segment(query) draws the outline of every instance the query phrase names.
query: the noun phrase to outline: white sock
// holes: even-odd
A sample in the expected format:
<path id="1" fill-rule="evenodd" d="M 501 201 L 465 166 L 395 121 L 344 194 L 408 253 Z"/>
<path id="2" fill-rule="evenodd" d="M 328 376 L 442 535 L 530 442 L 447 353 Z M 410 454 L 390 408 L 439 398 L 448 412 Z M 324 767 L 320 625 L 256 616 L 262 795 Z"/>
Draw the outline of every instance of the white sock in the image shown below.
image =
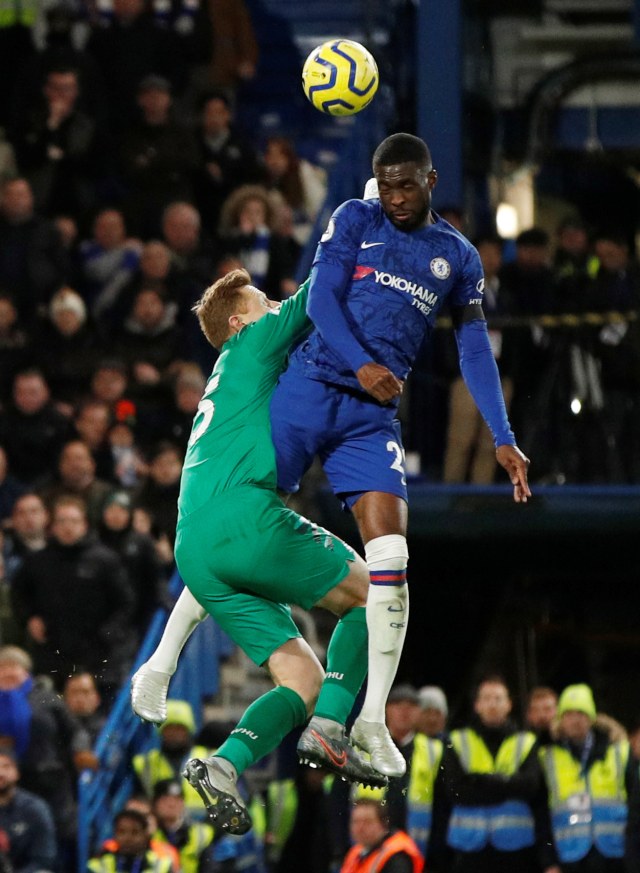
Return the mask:
<path id="1" fill-rule="evenodd" d="M 195 599 L 189 590 L 185 586 L 170 614 L 161 639 L 156 649 L 146 663 L 151 669 L 171 675 L 175 673 L 179 656 L 193 631 L 208 614 Z"/>
<path id="2" fill-rule="evenodd" d="M 387 698 L 397 672 L 406 633 L 409 610 L 409 600 L 406 579 L 406 569 L 408 558 L 406 539 L 399 535 L 387 535 L 370 541 L 364 548 L 371 581 L 366 606 L 366 616 L 369 635 L 368 652 L 368 673 L 366 697 L 359 717 L 368 722 L 385 723 L 385 709 Z"/>

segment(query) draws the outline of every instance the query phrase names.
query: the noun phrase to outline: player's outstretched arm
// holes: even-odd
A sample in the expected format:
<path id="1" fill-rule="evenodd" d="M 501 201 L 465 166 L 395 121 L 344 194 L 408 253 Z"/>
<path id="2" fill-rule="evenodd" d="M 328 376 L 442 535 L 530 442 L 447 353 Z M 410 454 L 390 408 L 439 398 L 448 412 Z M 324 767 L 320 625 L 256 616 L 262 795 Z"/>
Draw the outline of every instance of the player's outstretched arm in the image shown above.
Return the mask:
<path id="1" fill-rule="evenodd" d="M 530 461 L 516 445 L 499 445 L 496 450 L 496 455 L 498 463 L 505 469 L 514 487 L 513 497 L 515 502 L 519 502 L 526 503 L 531 494 L 528 482 L 528 469 Z"/>

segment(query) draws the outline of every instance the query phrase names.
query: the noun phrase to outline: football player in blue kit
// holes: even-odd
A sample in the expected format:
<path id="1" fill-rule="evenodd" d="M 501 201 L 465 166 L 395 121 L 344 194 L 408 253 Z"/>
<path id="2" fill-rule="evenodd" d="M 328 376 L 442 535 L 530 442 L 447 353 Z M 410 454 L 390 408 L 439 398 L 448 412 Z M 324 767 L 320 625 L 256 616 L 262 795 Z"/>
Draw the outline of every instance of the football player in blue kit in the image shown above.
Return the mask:
<path id="1" fill-rule="evenodd" d="M 403 775 L 406 764 L 385 726 L 385 703 L 398 666 L 406 632 L 409 607 L 407 583 L 407 491 L 401 434 L 396 412 L 403 386 L 423 342 L 428 338 L 445 303 L 451 310 L 463 377 L 495 440 L 497 459 L 512 480 L 514 501 L 526 502 L 530 494 L 527 478 L 528 460 L 518 448 L 507 417 L 496 363 L 492 353 L 482 308 L 483 274 L 478 253 L 468 240 L 431 209 L 431 197 L 437 178 L 426 143 L 414 136 L 400 132 L 385 139 L 375 151 L 372 162 L 379 198 L 347 201 L 335 211 L 319 244 L 312 269 L 308 311 L 315 328 L 293 353 L 271 400 L 272 436 L 276 450 L 279 490 L 289 494 L 297 491 L 303 475 L 318 454 L 333 491 L 353 513 L 362 539 L 371 582 L 366 609 L 369 637 L 367 690 L 363 707 L 351 730 L 351 742 L 370 754 L 374 768 L 389 777 Z M 180 649 L 204 613 L 187 592 L 177 602 L 158 649 L 134 678 L 132 696 L 135 712 L 154 721 L 160 714 Z M 298 745 L 302 757 L 322 757 L 317 738 L 332 726 L 316 713 Z"/>

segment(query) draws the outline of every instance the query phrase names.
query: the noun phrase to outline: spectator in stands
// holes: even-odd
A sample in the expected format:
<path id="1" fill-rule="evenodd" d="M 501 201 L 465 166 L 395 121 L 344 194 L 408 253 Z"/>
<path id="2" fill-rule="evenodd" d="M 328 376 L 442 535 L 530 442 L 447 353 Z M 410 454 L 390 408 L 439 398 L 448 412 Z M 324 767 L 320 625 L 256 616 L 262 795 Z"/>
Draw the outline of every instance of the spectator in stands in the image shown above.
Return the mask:
<path id="1" fill-rule="evenodd" d="M 13 507 L 10 526 L 4 535 L 4 552 L 7 574 L 10 580 L 15 574 L 28 554 L 39 551 L 47 545 L 48 513 L 44 503 L 40 496 L 34 493 L 27 493 L 19 496 Z"/>
<path id="2" fill-rule="evenodd" d="M 544 851 L 543 839 L 539 837 L 539 823 L 546 820 L 547 810 L 543 776 L 538 761 L 535 734 L 519 732 L 510 718 L 512 705 L 508 689 L 502 677 L 488 676 L 479 683 L 474 696 L 474 715 L 468 726 L 451 732 L 451 742 L 446 746 L 435 789 L 433 830 L 430 851 L 433 869 L 439 869 L 448 851 L 452 855 L 451 868 L 462 873 L 493 873 L 497 871 L 517 870 L 521 873 L 539 873 L 541 858 L 538 853 Z"/>
<path id="3" fill-rule="evenodd" d="M 172 262 L 172 253 L 166 244 L 158 240 L 151 240 L 142 247 L 139 264 L 136 270 L 122 292 L 119 300 L 110 317 L 110 331 L 113 336 L 115 326 L 121 325 L 126 318 L 137 293 L 143 288 L 155 288 L 165 295 L 168 301 L 180 306 L 182 295 L 182 284 L 177 267 Z"/>
<path id="4" fill-rule="evenodd" d="M 214 829 L 210 824 L 201 821 L 195 822 L 190 819 L 185 803 L 183 781 L 170 778 L 158 781 L 153 788 L 153 814 L 157 822 L 157 829 L 154 836 L 177 848 L 179 855 L 180 866 L 183 871 L 196 870 L 205 870 L 214 863 L 213 853 Z M 236 866 L 226 862 L 230 873 Z"/>
<path id="5" fill-rule="evenodd" d="M 424 863 L 424 859 L 413 840 L 401 829 L 393 829 L 389 819 L 388 808 L 379 800 L 361 798 L 355 802 L 350 819 L 350 827 L 353 844 L 340 869 L 340 873 L 362 873 L 374 869 L 378 873 L 421 873 Z"/>
<path id="6" fill-rule="evenodd" d="M 373 795 L 368 789 L 364 794 L 356 793 L 357 797 L 372 797 L 384 800 L 385 810 L 391 827 L 406 830 L 410 827 L 422 847 L 426 847 L 428 825 L 422 820 L 426 814 L 430 820 L 430 808 L 433 796 L 433 788 L 442 754 L 442 743 L 440 739 L 431 740 L 416 732 L 420 711 L 418 691 L 411 684 L 401 683 L 392 687 L 388 697 L 385 713 L 387 727 L 395 744 L 406 761 L 406 772 L 402 777 L 391 779 L 385 791 L 378 790 Z M 348 846 L 344 845 L 340 854 L 344 854 Z M 335 844 L 340 847 L 340 838 Z"/>
<path id="7" fill-rule="evenodd" d="M 68 213 L 82 219 L 94 208 L 96 199 L 96 183 L 103 160 L 100 145 L 103 139 L 96 122 L 80 105 L 80 85 L 78 72 L 73 67 L 60 65 L 47 72 L 40 100 L 30 105 L 25 113 L 15 140 L 18 163 L 21 171 L 31 182 L 37 210 L 47 216 Z"/>
<path id="8" fill-rule="evenodd" d="M 179 301 L 178 322 L 185 332 L 185 338 L 192 358 L 198 361 L 204 371 L 209 373 L 216 355 L 204 340 L 201 332 L 197 327 L 197 320 L 193 319 L 192 307 L 199 298 L 203 287 L 207 287 L 215 270 L 217 258 L 215 243 L 202 231 L 200 215 L 193 205 L 183 202 L 176 202 L 167 207 L 163 214 L 162 224 L 163 240 L 170 250 L 172 274 L 179 292 Z"/>
<path id="9" fill-rule="evenodd" d="M 182 332 L 176 323 L 176 304 L 167 300 L 162 291 L 157 288 L 142 287 L 135 296 L 129 315 L 121 329 L 114 334 L 113 345 L 117 355 L 127 363 L 130 374 L 129 390 L 137 408 L 136 423 L 136 438 L 145 426 L 156 429 L 164 417 L 164 411 L 170 400 L 170 381 L 172 373 L 179 365 L 186 351 Z M 156 434 L 154 442 L 159 438 Z"/>
<path id="10" fill-rule="evenodd" d="M 102 693 L 107 695 L 119 686 L 129 665 L 131 632 L 130 617 L 133 603 L 124 568 L 118 556 L 90 535 L 86 507 L 82 499 L 76 496 L 60 496 L 52 507 L 51 541 L 44 549 L 28 556 L 14 578 L 12 586 L 12 601 L 15 614 L 26 626 L 38 673 L 49 675 L 57 687 L 61 688 L 67 676 L 82 670 L 91 670 Z"/>
<path id="11" fill-rule="evenodd" d="M 185 873 L 180 868 L 180 858 L 178 850 L 173 846 L 162 839 L 156 838 L 155 835 L 158 829 L 157 821 L 153 813 L 152 805 L 152 801 L 144 795 L 140 794 L 134 794 L 125 802 L 124 809 L 129 810 L 135 810 L 142 813 L 148 821 L 148 831 L 150 838 L 150 848 L 159 856 L 163 858 L 168 858 L 171 862 L 173 873 Z"/>
<path id="12" fill-rule="evenodd" d="M 555 250 L 553 257 L 553 268 L 561 274 L 569 267 L 569 272 L 578 269 L 586 272 L 591 252 L 589 233 L 585 222 L 577 216 L 570 215 L 560 221 L 556 228 Z"/>
<path id="13" fill-rule="evenodd" d="M 207 3 L 202 0 L 173 0 L 170 4 L 159 2 L 152 3 L 152 7 L 156 24 L 163 28 L 172 30 L 176 34 L 182 52 L 182 56 L 189 73 L 189 84 L 192 84 L 193 75 L 195 71 L 199 71 L 200 65 L 205 64 L 211 59 L 212 43 L 211 23 Z M 190 96 L 188 89 L 184 100 Z"/>
<path id="14" fill-rule="evenodd" d="M 101 710 L 101 698 L 92 673 L 84 672 L 68 676 L 64 684 L 63 693 L 63 699 L 67 709 L 88 736 L 91 748 L 95 747 L 96 741 L 106 721 L 106 716 Z"/>
<path id="15" fill-rule="evenodd" d="M 137 291 L 143 286 L 152 287 L 156 286 L 164 290 L 172 287 L 171 273 L 172 269 L 171 252 L 166 244 L 157 240 L 153 240 L 143 245 L 137 271 L 132 277 L 129 287 L 129 293 L 131 297 L 131 289 Z M 175 294 L 169 293 L 170 298 L 175 300 Z"/>
<path id="16" fill-rule="evenodd" d="M 510 417 L 515 430 L 525 432 L 531 445 L 536 444 L 536 468 L 539 476 L 547 475 L 552 465 L 553 437 L 548 431 L 549 395 L 555 374 L 552 367 L 553 351 L 548 334 L 538 325 L 525 325 L 506 330 L 503 335 L 502 354 L 508 357 L 513 381 L 513 413 Z M 554 312 L 556 304 L 548 233 L 540 228 L 533 227 L 520 233 L 516 239 L 515 260 L 503 265 L 500 271 L 500 294 L 508 297 L 512 315 L 523 317 L 533 317 Z"/>
<path id="17" fill-rule="evenodd" d="M 162 229 L 163 239 L 170 251 L 172 265 L 182 280 L 196 285 L 200 294 L 202 286 L 210 281 L 216 262 L 215 249 L 210 239 L 202 231 L 200 214 L 191 203 L 177 201 L 166 207 L 162 217 Z M 182 305 L 190 304 L 192 298 L 187 298 Z"/>
<path id="18" fill-rule="evenodd" d="M 264 162 L 267 174 L 266 186 L 278 191 L 293 211 L 293 237 L 300 246 L 304 246 L 308 240 L 315 220 L 325 200 L 327 191 L 327 182 L 326 173 L 322 168 L 299 156 L 292 141 L 288 137 L 272 136 L 267 139 L 264 154 Z"/>
<path id="19" fill-rule="evenodd" d="M 48 318 L 42 322 L 35 336 L 34 353 L 35 362 L 45 375 L 59 409 L 71 417 L 74 405 L 88 392 L 92 374 L 98 360 L 98 338 L 92 323 L 88 318 L 85 304 L 81 296 L 71 287 L 63 287 L 53 295 L 48 310 Z"/>
<path id="20" fill-rule="evenodd" d="M 275 212 L 272 200 L 266 188 L 258 185 L 245 185 L 235 190 L 226 200 L 221 213 L 220 232 L 222 246 L 228 253 L 237 255 L 243 266 L 250 274 L 257 287 L 264 291 L 270 299 L 282 300 L 296 290 L 297 284 L 294 279 L 296 264 L 286 239 L 271 230 Z"/>
<path id="21" fill-rule="evenodd" d="M 0 291 L 0 404 L 4 403 L 9 399 L 14 374 L 25 368 L 30 361 L 32 340 L 30 335 L 23 325 L 19 317 L 18 310 L 13 297 L 6 292 Z"/>
<path id="22" fill-rule="evenodd" d="M 109 325 L 124 290 L 139 265 L 141 245 L 138 241 L 128 238 L 123 213 L 119 210 L 110 208 L 99 211 L 93 223 L 93 237 L 81 243 L 79 249 L 80 267 L 83 281 L 82 288 L 84 298 L 94 319 L 99 319 L 103 334 L 109 332 L 104 325 L 105 319 Z"/>
<path id="23" fill-rule="evenodd" d="M 112 490 L 112 484 L 96 478 L 96 465 L 89 447 L 82 440 L 72 439 L 63 446 L 53 476 L 38 490 L 50 510 L 59 497 L 67 495 L 74 495 L 84 503 L 90 525 L 95 526 L 100 519 L 103 507 L 108 496 Z"/>
<path id="24" fill-rule="evenodd" d="M 103 27 L 95 28 L 86 50 L 97 62 L 106 82 L 110 124 L 119 131 L 125 131 L 136 117 L 136 88 L 145 77 L 151 75 L 160 75 L 168 78 L 175 87 L 180 89 L 185 82 L 185 67 L 178 36 L 174 31 L 158 26 L 143 0 L 113 0 L 113 17 Z"/>
<path id="25" fill-rule="evenodd" d="M 105 504 L 99 529 L 99 535 L 102 542 L 119 555 L 126 571 L 128 584 L 134 600 L 132 615 L 132 622 L 135 629 L 138 643 L 142 640 L 155 610 L 162 605 L 167 605 L 168 599 L 162 568 L 156 554 L 154 542 L 150 535 L 133 530 L 132 525 L 133 506 L 130 494 L 125 491 L 115 491 L 110 495 Z"/>
<path id="26" fill-rule="evenodd" d="M 53 815 L 61 860 L 65 862 L 60 869 L 70 869 L 71 861 L 69 853 L 72 849 L 77 827 L 74 785 L 78 773 L 90 759 L 89 738 L 67 711 L 63 703 L 44 677 L 33 677 L 31 659 L 25 650 L 14 646 L 5 646 L 0 649 L 0 695 L 3 701 L 0 711 L 2 745 L 15 755 L 21 772 L 21 786 L 46 801 Z"/>
<path id="27" fill-rule="evenodd" d="M 122 420 L 116 420 L 109 430 L 108 438 L 114 463 L 114 475 L 116 482 L 120 487 L 128 489 L 134 488 L 148 472 L 148 465 L 144 459 L 134 431 L 134 425 L 126 418 Z M 118 406 L 124 413 L 125 407 L 125 401 Z"/>
<path id="28" fill-rule="evenodd" d="M 114 820 L 114 847 L 105 851 L 100 855 L 89 860 L 86 873 L 112 873 L 112 871 L 136 871 L 136 873 L 172 873 L 172 864 L 170 858 L 158 856 L 150 847 L 150 839 L 147 819 L 143 813 L 132 809 L 119 811 Z"/>
<path id="29" fill-rule="evenodd" d="M 604 396 L 602 415 L 605 434 L 605 481 L 619 484 L 640 482 L 640 325 L 637 319 L 633 321 L 622 320 L 616 323 L 608 323 L 598 330 L 592 350 L 599 362 Z M 589 309 L 598 312 L 614 311 L 637 314 L 640 309 L 640 263 L 632 256 L 629 244 L 624 236 L 615 232 L 598 233 L 594 245 L 599 264 L 589 294 Z"/>
<path id="30" fill-rule="evenodd" d="M 194 745 L 194 739 L 196 726 L 192 706 L 187 701 L 170 699 L 167 703 L 167 718 L 159 728 L 159 746 L 146 752 L 135 755 L 132 761 L 132 765 L 139 787 L 147 797 L 152 798 L 156 785 L 162 780 L 170 779 L 180 781 L 183 768 L 189 758 L 195 755 L 209 755 L 211 751 L 202 746 Z M 186 807 L 190 817 L 195 821 L 201 820 L 207 815 L 199 796 L 191 785 L 185 784 L 184 792 Z"/>
<path id="31" fill-rule="evenodd" d="M 198 366 L 191 363 L 185 363 L 179 370 L 173 379 L 172 392 L 172 398 L 170 407 L 164 410 L 165 414 L 162 421 L 159 436 L 177 445 L 184 453 L 190 435 L 193 421 L 206 384 L 206 380 Z M 152 441 L 150 432 L 146 439 L 147 445 Z"/>
<path id="32" fill-rule="evenodd" d="M 438 686 L 428 685 L 418 689 L 418 702 L 419 710 L 416 722 L 416 730 L 424 734 L 428 737 L 442 739 L 446 736 L 446 731 L 448 715 L 448 703 L 444 691 Z"/>
<path id="33" fill-rule="evenodd" d="M 593 259 L 588 231 L 584 222 L 576 216 L 569 216 L 561 221 L 556 228 L 555 250 L 552 263 L 557 297 L 556 307 L 564 312 L 579 312 L 583 310 L 587 282 Z"/>
<path id="34" fill-rule="evenodd" d="M 407 794 L 411 775 L 417 723 L 419 712 L 419 698 L 417 690 L 410 684 L 401 683 L 392 687 L 387 700 L 386 711 L 386 723 L 392 738 L 407 763 L 406 773 L 402 777 L 391 779 L 386 792 L 387 810 L 392 827 L 405 829 L 407 825 Z"/>
<path id="35" fill-rule="evenodd" d="M 35 871 L 41 873 L 51 873 L 55 870 L 57 853 L 55 827 L 50 808 L 41 798 L 20 786 L 20 775 L 15 755 L 10 750 L 0 746 L 0 833 L 5 833 L 7 840 L 6 855 L 10 863 L 9 867 L 0 868 L 5 873 Z"/>
<path id="36" fill-rule="evenodd" d="M 58 232 L 52 223 L 35 213 L 32 187 L 25 178 L 15 178 L 5 182 L 2 188 L 0 204 L 0 285 L 13 295 L 21 318 L 27 324 L 34 319 L 42 307 L 47 305 L 52 295 L 64 281 L 67 262 Z"/>
<path id="37" fill-rule="evenodd" d="M 558 695 L 552 688 L 545 686 L 536 686 L 529 692 L 525 714 L 526 728 L 540 737 L 548 737 L 556 718 L 558 699 Z"/>
<path id="38" fill-rule="evenodd" d="M 41 371 L 34 367 L 17 373 L 13 382 L 12 401 L 0 415 L 0 441 L 6 449 L 12 472 L 19 480 L 31 485 L 43 481 L 54 467 L 63 444 L 71 435 L 70 422 L 53 405 L 48 384 Z"/>
<path id="39" fill-rule="evenodd" d="M 93 374 L 91 382 L 91 393 L 92 397 L 108 404 L 114 421 L 125 421 L 131 424 L 135 424 L 135 416 L 136 412 L 135 405 L 130 399 L 128 388 L 129 378 L 126 364 L 120 359 L 112 357 L 100 360 Z"/>
<path id="40" fill-rule="evenodd" d="M 181 451 L 175 444 L 165 441 L 157 444 L 151 452 L 148 478 L 134 495 L 134 504 L 137 510 L 142 511 L 148 518 L 151 532 L 157 542 L 168 542 L 171 546 L 174 542 L 177 519 L 177 500 L 179 493 L 183 457 Z M 136 530 L 140 528 L 136 522 Z"/>
<path id="41" fill-rule="evenodd" d="M 51 5 L 45 5 L 37 23 L 35 39 L 38 51 L 35 57 L 22 59 L 16 79 L 16 86 L 14 90 L 13 109 L 14 126 L 20 123 L 19 116 L 24 107 L 34 105 L 40 97 L 48 71 L 63 68 L 76 70 L 79 78 L 82 107 L 93 117 L 99 117 L 102 122 L 105 111 L 105 94 L 103 77 L 96 60 L 85 50 L 88 24 L 85 17 L 85 9 L 76 4 L 55 2 Z"/>
<path id="42" fill-rule="evenodd" d="M 443 482 L 448 483 L 458 483 L 468 481 L 475 484 L 491 484 L 494 480 L 497 464 L 493 439 L 490 431 L 481 416 L 462 377 L 458 373 L 457 356 L 455 356 L 457 373 L 449 389 L 449 416 L 443 474 Z M 501 291 L 500 271 L 502 266 L 502 240 L 494 235 L 477 239 L 475 243 L 482 263 L 485 281 L 484 286 L 483 309 L 489 321 L 489 336 L 492 350 L 500 371 L 503 398 L 508 412 L 513 394 L 512 364 L 503 350 L 503 331 L 491 327 L 491 316 L 505 316 L 511 308 L 507 294 Z M 446 337 L 443 342 L 451 342 L 451 336 Z"/>
<path id="43" fill-rule="evenodd" d="M 157 236 L 161 229 L 161 215 L 164 208 L 176 201 L 192 201 L 194 197 L 194 181 L 200 162 L 195 140 L 189 130 L 173 120 L 171 86 L 167 78 L 154 75 L 143 78 L 137 87 L 137 101 L 141 115 L 140 120 L 129 128 L 122 141 L 120 156 L 123 177 L 127 191 L 124 208 L 130 224 L 134 231 L 146 239 Z"/>
<path id="44" fill-rule="evenodd" d="M 110 407 L 105 401 L 95 398 L 87 397 L 78 404 L 73 414 L 73 425 L 76 435 L 89 449 L 96 465 L 96 478 L 115 483 L 114 459 L 108 439 L 109 429 L 112 421 Z"/>
<path id="45" fill-rule="evenodd" d="M 255 76 L 258 60 L 258 46 L 250 13 L 244 0 L 210 0 L 209 5 L 213 35 L 213 49 L 208 81 L 211 86 L 222 88 L 231 95 L 240 83 L 249 81 Z"/>
<path id="46" fill-rule="evenodd" d="M 197 177 L 196 201 L 205 226 L 212 229 L 217 227 L 223 203 L 232 191 L 242 185 L 260 182 L 264 174 L 260 164 L 258 153 L 234 126 L 234 117 L 230 97 L 223 91 L 210 91 L 201 98 L 199 122 L 196 135 L 201 157 L 201 167 Z"/>
<path id="47" fill-rule="evenodd" d="M 48 514 L 41 498 L 33 493 L 26 493 L 19 497 L 14 504 L 9 527 L 0 534 L 0 564 L 3 568 L 0 601 L 0 644 L 25 645 L 25 626 L 17 620 L 14 614 L 11 601 L 11 588 L 12 580 L 28 554 L 44 548 L 47 543 Z"/>
<path id="48" fill-rule="evenodd" d="M 8 457 L 4 448 L 0 443 L 0 527 L 6 519 L 10 517 L 16 501 L 26 490 L 26 486 L 17 479 L 10 471 Z"/>
<path id="49" fill-rule="evenodd" d="M 176 363 L 183 353 L 182 335 L 176 324 L 176 305 L 168 301 L 160 289 L 153 287 L 142 287 L 135 297 L 128 317 L 121 329 L 116 332 L 113 342 L 116 353 L 127 365 L 132 375 L 132 390 L 138 393 L 148 387 L 156 386 L 167 377 L 169 368 Z"/>
<path id="50" fill-rule="evenodd" d="M 565 687 L 558 701 L 558 724 L 556 733 L 540 748 L 540 757 L 546 778 L 549 809 L 553 838 L 546 841 L 544 869 L 561 870 L 571 873 L 636 871 L 640 869 L 640 790 L 638 780 L 638 762 L 630 753 L 628 740 L 601 728 L 596 722 L 596 708 L 591 688 L 583 683 Z"/>

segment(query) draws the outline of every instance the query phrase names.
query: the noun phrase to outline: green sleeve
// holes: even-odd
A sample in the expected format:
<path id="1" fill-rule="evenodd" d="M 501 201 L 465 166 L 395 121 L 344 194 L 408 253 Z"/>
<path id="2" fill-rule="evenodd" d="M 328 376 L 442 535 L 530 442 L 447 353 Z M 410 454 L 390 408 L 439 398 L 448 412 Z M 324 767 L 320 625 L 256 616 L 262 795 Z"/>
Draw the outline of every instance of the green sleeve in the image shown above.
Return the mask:
<path id="1" fill-rule="evenodd" d="M 287 353 L 293 344 L 303 337 L 312 327 L 312 323 L 308 317 L 306 312 L 309 284 L 308 278 L 293 296 L 283 301 L 278 312 L 271 313 L 265 316 L 253 325 L 252 336 L 252 341 L 256 346 L 256 354 L 263 360 L 269 358 L 281 356 Z"/>

